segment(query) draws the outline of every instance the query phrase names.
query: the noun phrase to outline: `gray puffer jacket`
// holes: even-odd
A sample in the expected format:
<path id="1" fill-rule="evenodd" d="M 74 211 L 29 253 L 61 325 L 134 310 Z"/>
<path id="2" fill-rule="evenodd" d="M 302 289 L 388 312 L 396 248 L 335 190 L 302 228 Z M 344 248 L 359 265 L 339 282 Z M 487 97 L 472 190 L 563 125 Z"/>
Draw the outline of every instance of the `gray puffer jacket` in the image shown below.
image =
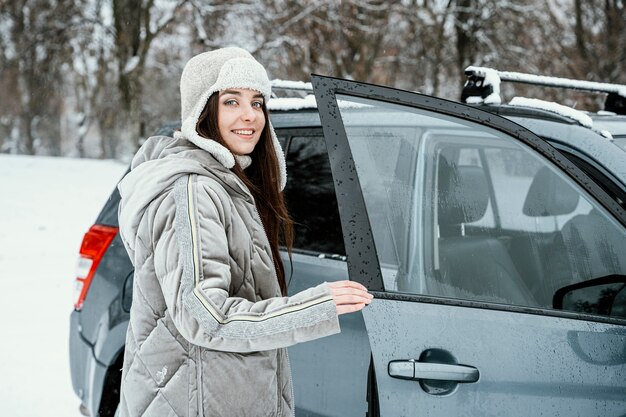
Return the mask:
<path id="1" fill-rule="evenodd" d="M 135 267 L 133 298 L 124 359 L 120 411 L 122 417 L 181 416 L 294 416 L 294 403 L 289 364 L 285 347 L 339 332 L 337 313 L 327 283 L 288 297 L 281 296 L 269 244 L 252 197 L 241 181 L 210 154 L 183 138 L 151 137 L 133 159 L 131 171 L 118 186 L 122 197 L 119 212 L 120 235 Z"/>

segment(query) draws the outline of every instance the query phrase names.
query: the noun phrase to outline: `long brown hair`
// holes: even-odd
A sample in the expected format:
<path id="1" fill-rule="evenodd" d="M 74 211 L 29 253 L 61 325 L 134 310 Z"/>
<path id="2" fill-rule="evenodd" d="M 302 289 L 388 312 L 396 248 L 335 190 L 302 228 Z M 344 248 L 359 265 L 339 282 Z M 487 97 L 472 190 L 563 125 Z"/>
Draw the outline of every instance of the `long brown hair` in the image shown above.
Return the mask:
<path id="1" fill-rule="evenodd" d="M 287 295 L 287 288 L 284 267 L 280 257 L 279 248 L 281 243 L 287 248 L 290 260 L 293 241 L 293 223 L 289 215 L 280 187 L 280 174 L 278 162 L 271 135 L 269 114 L 264 101 L 262 108 L 265 118 L 265 124 L 259 141 L 250 155 L 253 163 L 244 171 L 237 162 L 232 170 L 249 189 L 253 197 L 262 222 L 269 241 L 280 288 L 283 295 Z M 219 92 L 212 94 L 199 118 L 196 129 L 200 136 L 214 140 L 228 148 L 219 132 L 218 120 L 219 98 Z"/>

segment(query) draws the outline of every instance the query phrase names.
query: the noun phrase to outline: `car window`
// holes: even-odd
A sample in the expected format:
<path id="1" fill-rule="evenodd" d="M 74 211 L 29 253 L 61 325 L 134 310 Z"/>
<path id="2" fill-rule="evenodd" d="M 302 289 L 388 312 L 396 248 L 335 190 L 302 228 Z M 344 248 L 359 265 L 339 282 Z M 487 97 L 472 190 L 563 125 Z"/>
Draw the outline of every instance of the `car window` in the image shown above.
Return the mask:
<path id="1" fill-rule="evenodd" d="M 366 108 L 339 108 L 361 185 L 386 291 L 403 292 L 513 305 L 553 308 L 555 295 L 559 289 L 610 275 L 626 275 L 626 262 L 623 255 L 626 244 L 626 233 L 620 224 L 584 190 L 548 160 L 524 144 L 499 131 L 477 124 L 421 110 L 390 104 L 358 99 Z M 584 312 L 569 302 L 563 308 Z M 344 96 L 337 96 L 343 101 L 357 100 Z"/>
<path id="2" fill-rule="evenodd" d="M 290 139 L 286 157 L 288 178 L 285 190 L 285 198 L 294 223 L 295 234 L 294 243 L 294 249 L 310 251 L 316 254 L 323 254 L 345 256 L 345 252 L 338 209 L 329 161 L 323 136 L 295 136 Z"/>

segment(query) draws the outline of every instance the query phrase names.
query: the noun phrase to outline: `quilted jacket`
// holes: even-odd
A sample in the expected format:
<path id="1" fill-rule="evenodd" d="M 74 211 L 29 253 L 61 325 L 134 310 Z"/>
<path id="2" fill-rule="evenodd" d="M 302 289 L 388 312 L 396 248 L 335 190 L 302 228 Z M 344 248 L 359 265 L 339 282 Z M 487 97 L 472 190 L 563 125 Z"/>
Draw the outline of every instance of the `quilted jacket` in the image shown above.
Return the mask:
<path id="1" fill-rule="evenodd" d="M 326 283 L 288 297 L 281 296 L 269 244 L 251 194 L 240 180 L 211 154 L 183 138 L 161 137 L 148 138 L 133 160 L 130 172 L 119 185 L 121 200 L 119 211 L 120 235 L 135 267 L 133 294 L 123 367 L 120 412 L 121 417 L 184 416 L 294 416 L 294 402 L 289 364 L 285 347 L 339 332 L 337 312 Z"/>

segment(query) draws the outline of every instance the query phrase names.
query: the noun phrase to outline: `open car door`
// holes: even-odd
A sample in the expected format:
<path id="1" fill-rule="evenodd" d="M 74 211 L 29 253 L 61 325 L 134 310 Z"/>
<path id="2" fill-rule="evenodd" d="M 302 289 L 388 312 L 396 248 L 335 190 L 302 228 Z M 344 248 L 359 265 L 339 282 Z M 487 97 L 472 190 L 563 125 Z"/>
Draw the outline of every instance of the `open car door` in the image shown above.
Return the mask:
<path id="1" fill-rule="evenodd" d="M 374 362 L 378 409 L 380 416 L 530 416 L 534 415 L 623 416 L 626 411 L 626 220 L 624 210 L 566 158 L 535 134 L 504 118 L 462 104 L 390 88 L 314 75 L 312 80 L 332 169 L 351 279 L 365 284 L 376 298 L 363 312 Z"/>

